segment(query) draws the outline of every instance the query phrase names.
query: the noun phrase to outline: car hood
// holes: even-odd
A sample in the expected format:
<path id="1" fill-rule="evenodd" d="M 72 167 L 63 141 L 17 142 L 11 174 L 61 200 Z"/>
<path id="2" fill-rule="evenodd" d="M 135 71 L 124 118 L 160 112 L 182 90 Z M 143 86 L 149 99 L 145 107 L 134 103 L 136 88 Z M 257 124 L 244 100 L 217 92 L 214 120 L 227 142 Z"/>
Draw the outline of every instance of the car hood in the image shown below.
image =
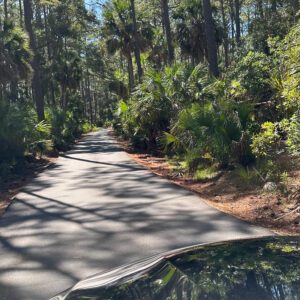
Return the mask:
<path id="1" fill-rule="evenodd" d="M 222 242 L 211 244 L 202 244 L 163 253 L 135 263 L 123 266 L 102 274 L 98 274 L 82 281 L 69 290 L 51 299 L 52 300 L 104 299 L 191 299 L 181 296 L 197 294 L 196 298 L 213 299 L 279 299 L 294 299 L 293 294 L 300 295 L 300 237 L 270 237 L 266 238 Z"/>

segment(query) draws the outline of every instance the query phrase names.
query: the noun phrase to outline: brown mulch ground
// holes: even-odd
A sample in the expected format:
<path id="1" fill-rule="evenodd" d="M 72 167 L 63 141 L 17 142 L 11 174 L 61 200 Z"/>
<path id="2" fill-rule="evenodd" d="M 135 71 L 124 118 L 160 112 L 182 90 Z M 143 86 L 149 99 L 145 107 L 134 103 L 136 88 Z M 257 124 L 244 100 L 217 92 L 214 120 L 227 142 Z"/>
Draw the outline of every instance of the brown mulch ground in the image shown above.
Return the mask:
<path id="1" fill-rule="evenodd" d="M 175 174 L 172 166 L 168 163 L 164 157 L 158 157 L 144 153 L 135 153 L 127 142 L 118 138 L 119 142 L 129 155 L 138 163 L 142 165 L 158 175 L 168 179 L 181 186 L 198 194 L 206 202 L 219 210 L 251 223 L 268 228 L 279 234 L 290 235 L 300 235 L 300 216 L 299 212 L 290 213 L 293 207 L 288 199 L 279 194 L 264 194 L 261 187 L 245 185 L 239 178 L 237 178 L 233 171 L 225 171 L 220 177 L 208 182 L 197 182 L 187 176 L 182 177 Z M 300 187 L 300 171 L 292 173 L 294 185 L 296 180 Z"/>

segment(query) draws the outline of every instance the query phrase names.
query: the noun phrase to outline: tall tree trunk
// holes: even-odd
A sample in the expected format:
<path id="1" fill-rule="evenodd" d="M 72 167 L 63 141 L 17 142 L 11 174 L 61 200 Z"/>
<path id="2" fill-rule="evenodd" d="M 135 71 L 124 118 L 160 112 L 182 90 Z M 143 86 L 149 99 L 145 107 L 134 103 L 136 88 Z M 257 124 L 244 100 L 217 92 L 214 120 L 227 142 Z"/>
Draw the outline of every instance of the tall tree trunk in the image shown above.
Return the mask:
<path id="1" fill-rule="evenodd" d="M 93 93 L 94 110 L 94 123 L 92 124 L 97 124 L 98 118 L 98 104 L 95 90 Z"/>
<path id="2" fill-rule="evenodd" d="M 241 32 L 240 19 L 240 0 L 235 0 L 235 17 L 236 33 L 236 42 L 239 47 L 240 45 Z"/>
<path id="3" fill-rule="evenodd" d="M 86 100 L 85 93 L 85 82 L 83 78 L 80 82 L 80 90 L 81 98 L 83 102 L 84 106 L 83 104 L 83 113 L 86 118 L 87 118 Z"/>
<path id="4" fill-rule="evenodd" d="M 129 84 L 129 88 L 130 92 L 133 90 L 134 86 L 134 80 L 133 65 L 131 53 L 129 52 L 127 56 L 128 64 L 128 72 Z"/>
<path id="5" fill-rule="evenodd" d="M 271 9 L 272 13 L 276 13 L 277 9 L 277 0 L 271 0 Z"/>
<path id="6" fill-rule="evenodd" d="M 264 13 L 262 0 L 257 0 L 257 8 L 261 19 L 265 18 L 264 17 Z"/>
<path id="7" fill-rule="evenodd" d="M 87 73 L 87 79 L 86 77 L 87 85 L 87 93 L 89 105 L 89 113 L 90 123 L 93 124 L 93 112 L 92 99 L 91 88 L 90 77 L 88 73 L 88 70 Z"/>
<path id="8" fill-rule="evenodd" d="M 218 60 L 216 39 L 214 26 L 211 7 L 210 0 L 203 0 L 203 8 L 205 24 L 205 29 L 207 45 L 208 56 L 208 60 L 210 73 L 216 77 L 220 76 L 219 75 Z"/>
<path id="9" fill-rule="evenodd" d="M 32 80 L 33 99 L 36 105 L 38 120 L 41 121 L 45 119 L 44 112 L 44 97 L 40 77 L 41 73 L 40 72 L 40 62 L 34 32 L 33 33 L 32 21 L 33 17 L 32 4 L 31 0 L 23 0 L 24 10 L 24 15 L 25 27 L 29 35 L 31 49 L 32 49 L 34 57 L 31 63 L 34 72 Z"/>
<path id="10" fill-rule="evenodd" d="M 299 11 L 300 7 L 299 0 L 292 0 L 293 12 L 293 13 L 294 22 L 296 22 L 298 18 L 297 19 L 297 14 Z"/>
<path id="11" fill-rule="evenodd" d="M 230 17 L 231 33 L 231 51 L 233 54 L 235 46 L 234 40 L 235 34 L 235 30 L 234 26 L 235 20 L 234 5 L 233 0 L 229 0 L 230 12 Z"/>
<path id="12" fill-rule="evenodd" d="M 164 27 L 166 38 L 168 50 L 168 63 L 171 64 L 174 60 L 175 56 L 174 52 L 174 48 L 172 40 L 171 26 L 170 24 L 169 9 L 168 0 L 161 0 L 162 12 L 162 22 Z"/>
<path id="13" fill-rule="evenodd" d="M 50 38 L 48 20 L 48 16 L 45 5 L 42 6 L 43 10 L 43 16 L 44 22 L 45 36 L 46 40 L 47 56 L 48 62 L 51 67 L 52 63 L 51 65 L 52 55 L 53 57 L 50 45 Z M 49 82 L 50 96 L 52 104 L 55 105 L 55 94 L 54 89 L 53 76 L 51 71 L 49 74 Z"/>
<path id="14" fill-rule="evenodd" d="M 66 111 L 68 102 L 67 91 L 67 87 L 65 83 L 63 83 L 65 82 L 61 83 L 61 107 L 62 107 L 64 111 Z"/>
<path id="15" fill-rule="evenodd" d="M 222 19 L 224 34 L 223 43 L 224 41 L 224 50 L 225 62 L 225 66 L 228 67 L 229 65 L 229 50 L 228 33 L 228 26 L 227 24 L 225 11 L 224 4 L 224 0 L 220 0 L 221 10 L 222 15 Z"/>
<path id="16" fill-rule="evenodd" d="M 7 0 L 4 0 L 4 20 L 7 20 L 8 18 L 8 9 Z"/>
<path id="17" fill-rule="evenodd" d="M 134 0 L 131 0 L 131 8 L 133 24 L 134 45 L 134 52 L 137 66 L 139 81 L 141 84 L 143 73 L 143 72 L 141 64 L 140 50 L 140 46 L 138 34 L 137 29 L 136 15 L 135 8 L 135 4 Z"/>
<path id="18" fill-rule="evenodd" d="M 22 0 L 19 0 L 19 13 L 20 17 L 19 15 L 20 20 L 19 18 L 20 22 L 20 27 L 23 27 L 23 13 L 22 4 Z"/>

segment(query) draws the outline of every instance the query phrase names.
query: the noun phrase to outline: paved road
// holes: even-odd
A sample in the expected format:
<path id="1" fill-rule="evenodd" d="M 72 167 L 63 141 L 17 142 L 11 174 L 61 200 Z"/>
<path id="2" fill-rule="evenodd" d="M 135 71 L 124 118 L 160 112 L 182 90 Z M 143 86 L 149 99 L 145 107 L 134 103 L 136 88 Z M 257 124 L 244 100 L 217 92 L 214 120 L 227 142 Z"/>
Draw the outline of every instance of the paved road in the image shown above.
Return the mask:
<path id="1" fill-rule="evenodd" d="M 0 222 L 0 300 L 39 300 L 46 299 L 67 288 L 79 280 L 95 273 L 165 251 L 192 244 L 266 235 L 270 235 L 269 231 L 245 223 L 209 207 L 195 195 L 152 174 L 136 164 L 118 147 L 117 143 L 104 130 L 87 136 L 71 151 L 59 159 L 56 164 L 41 174 L 31 183 L 26 186 Z"/>

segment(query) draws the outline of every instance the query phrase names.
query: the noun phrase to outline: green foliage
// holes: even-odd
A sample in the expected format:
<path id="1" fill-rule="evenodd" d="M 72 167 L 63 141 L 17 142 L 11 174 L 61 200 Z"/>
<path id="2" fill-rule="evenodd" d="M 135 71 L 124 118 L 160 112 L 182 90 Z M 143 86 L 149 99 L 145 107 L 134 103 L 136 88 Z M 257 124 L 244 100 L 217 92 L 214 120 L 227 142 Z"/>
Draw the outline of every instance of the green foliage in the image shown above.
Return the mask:
<path id="1" fill-rule="evenodd" d="M 222 165 L 227 165 L 230 159 L 232 146 L 232 142 L 240 140 L 242 133 L 242 127 L 238 116 L 233 110 L 229 109 L 230 105 L 226 103 L 212 105 L 211 103 L 206 103 L 204 104 L 194 104 L 189 108 L 182 111 L 179 115 L 178 121 L 172 131 L 178 136 L 182 143 L 184 143 L 186 149 L 199 149 L 199 157 L 203 156 L 207 153 L 213 157 Z"/>
<path id="2" fill-rule="evenodd" d="M 16 26 L 10 21 L 6 21 L 3 26 L 3 30 L 0 30 L 0 83 L 7 83 L 14 80 L 15 81 L 18 79 L 24 79 L 29 77 L 31 73 L 30 61 L 32 57 L 32 53 L 29 47 L 28 37 L 26 35 L 20 28 Z"/>
<path id="3" fill-rule="evenodd" d="M 276 44 L 275 49 L 277 55 L 281 58 L 279 61 L 277 81 L 280 83 L 280 89 L 278 89 L 281 94 L 280 96 L 284 99 L 284 107 L 288 110 L 297 110 L 299 106 L 300 98 L 300 91 L 299 87 L 300 83 L 300 67 L 299 63 L 300 49 L 300 24 L 298 24 L 292 28 L 290 32 L 285 38 L 284 40 Z"/>
<path id="4" fill-rule="evenodd" d="M 260 182 L 261 182 L 262 177 L 261 179 L 260 175 L 257 170 L 253 167 L 245 166 L 247 167 L 240 166 L 239 165 L 235 171 L 235 172 L 238 176 L 243 182 L 244 183 L 248 185 L 251 184 L 256 184 Z"/>
<path id="5" fill-rule="evenodd" d="M 51 139 L 51 126 L 46 121 L 42 121 L 36 124 L 32 121 L 35 121 L 31 119 L 28 120 L 28 126 L 30 123 L 30 127 L 31 128 L 27 127 L 30 131 L 27 132 L 26 136 L 27 136 L 25 141 L 28 145 L 28 151 L 34 155 L 40 154 L 39 155 L 41 156 L 46 153 L 51 151 L 53 147 L 53 143 Z"/>
<path id="6" fill-rule="evenodd" d="M 280 182 L 281 178 L 281 175 L 283 171 L 281 166 L 278 161 L 268 158 L 270 159 L 264 158 L 266 159 L 260 159 L 257 164 L 257 169 L 260 175 L 263 180 L 263 182 L 267 182 L 269 181 L 277 183 Z"/>
<path id="7" fill-rule="evenodd" d="M 70 144 L 82 133 L 90 132 L 96 128 L 89 123 L 80 121 L 74 117 L 75 112 L 57 110 L 49 112 L 45 121 L 37 122 L 36 114 L 30 106 L 24 105 L 22 108 L 12 104 L 8 105 L 5 101 L 0 101 L 0 163 L 1 173 L 4 174 L 10 170 L 10 166 L 14 165 L 19 161 L 27 154 L 38 155 L 40 156 L 51 151 L 54 147 L 63 150 L 69 149 Z"/>
<path id="8" fill-rule="evenodd" d="M 0 152 L 0 167 L 2 176 L 8 175 L 12 166 L 13 166 L 23 159 L 25 154 L 28 153 L 35 155 L 41 155 L 51 150 L 53 145 L 51 139 L 50 131 L 51 129 L 50 125 L 44 121 L 38 123 L 34 111 L 29 107 L 24 105 L 21 109 L 14 105 L 10 105 L 6 104 L 2 101 L 0 101 L 0 145 L 1 143 Z"/>
<path id="9" fill-rule="evenodd" d="M 165 148 L 165 152 L 169 152 L 173 150 L 178 153 L 182 152 L 182 151 L 186 150 L 185 147 L 184 143 L 176 136 L 172 134 L 167 132 L 163 132 L 163 135 L 160 140 L 162 144 Z"/>
<path id="10" fill-rule="evenodd" d="M 233 66 L 232 76 L 240 82 L 241 86 L 245 91 L 247 96 L 251 99 L 255 101 L 261 101 L 269 98 L 272 94 L 272 87 L 270 83 L 270 71 L 272 67 L 271 59 L 266 55 L 262 53 L 250 51 L 247 55 L 240 59 L 239 62 L 234 65 Z"/>
<path id="11" fill-rule="evenodd" d="M 53 142 L 55 147 L 60 150 L 69 150 L 70 146 L 81 133 L 81 125 L 79 121 L 74 118 L 74 113 L 70 111 L 56 110 L 52 110 L 48 117 L 51 124 L 51 133 Z"/>
<path id="12" fill-rule="evenodd" d="M 183 56 L 191 56 L 193 64 L 198 64 L 202 61 L 205 56 L 206 49 L 205 34 L 204 18 L 203 13 L 202 2 L 195 0 L 184 0 L 179 2 L 175 7 L 173 13 L 176 40 L 177 40 L 181 51 Z M 222 29 L 216 18 L 215 20 L 217 43 L 220 44 L 221 42 Z"/>
<path id="13" fill-rule="evenodd" d="M 251 146 L 254 154 L 258 157 L 261 157 L 274 158 L 279 154 L 281 143 L 280 135 L 278 132 L 278 124 L 275 124 L 271 122 L 266 122 L 261 125 L 261 132 L 260 132 L 254 136 L 252 142 Z"/>
<path id="14" fill-rule="evenodd" d="M 300 119 L 299 112 L 298 114 L 294 116 L 291 118 L 291 122 L 289 123 L 289 127 L 287 130 L 288 134 L 287 145 L 290 152 L 291 153 L 297 156 L 299 156 L 300 154 Z"/>
<path id="15" fill-rule="evenodd" d="M 70 88 L 76 88 L 81 78 L 82 74 L 82 70 L 80 64 L 81 64 L 81 60 L 77 52 L 78 51 L 69 51 L 62 54 L 64 55 L 59 56 L 59 58 L 53 65 L 53 70 L 55 73 L 55 79 L 61 84 Z"/>
<path id="16" fill-rule="evenodd" d="M 211 167 L 199 168 L 198 168 L 194 174 L 193 178 L 198 181 L 207 181 L 215 178 L 221 173 L 213 166 L 209 166 Z"/>
<path id="17" fill-rule="evenodd" d="M 7 104 L 0 100 L 0 155 L 0 162 L 12 162 L 22 157 L 24 152 L 26 148 L 25 137 L 25 130 L 24 130 L 26 126 L 24 120 L 25 119 L 24 112 L 20 110 L 15 106 Z"/>
<path id="18" fill-rule="evenodd" d="M 123 130 L 128 134 L 135 137 L 140 137 L 140 139 L 144 139 L 149 148 L 155 148 L 157 144 L 158 138 L 162 132 L 168 128 L 172 111 L 172 104 L 166 93 L 161 74 L 151 69 L 145 76 L 143 83 L 138 86 L 138 87 L 127 104 L 124 102 L 120 102 L 118 111 L 121 115 L 123 123 Z"/>
<path id="19" fill-rule="evenodd" d="M 201 167 L 209 165 L 210 161 L 205 159 L 205 157 L 201 155 L 201 149 L 197 148 L 190 148 L 192 149 L 188 149 L 184 155 L 184 166 L 187 171 L 192 174 L 194 173 Z"/>
<path id="20" fill-rule="evenodd" d="M 82 125 L 82 133 L 86 134 L 90 132 L 96 131 L 98 128 L 94 125 L 89 122 L 84 122 Z"/>
<path id="21" fill-rule="evenodd" d="M 118 104 L 118 110 L 117 112 L 118 116 L 121 116 L 121 114 L 125 114 L 128 110 L 128 106 L 124 100 L 121 100 Z"/>
<path id="22" fill-rule="evenodd" d="M 123 129 L 126 135 L 145 140 L 148 146 L 153 147 L 158 147 L 157 141 L 160 136 L 165 135 L 161 140 L 165 145 L 171 144 L 170 139 L 172 135 L 169 131 L 170 127 L 176 123 L 177 116 L 182 112 L 180 111 L 194 102 L 202 101 L 206 98 L 212 98 L 215 91 L 213 87 L 210 91 L 207 87 L 212 84 L 212 80 L 207 74 L 207 70 L 203 65 L 199 65 L 193 68 L 184 64 L 174 64 L 159 72 L 152 69 L 148 70 L 144 77 L 143 83 L 139 85 L 133 93 L 131 98 L 126 104 L 123 100 L 119 104 L 117 115 L 121 117 L 121 121 Z M 162 133 L 168 130 L 168 135 Z"/>
<path id="23" fill-rule="evenodd" d="M 195 67 L 193 67 L 187 64 L 181 64 L 177 63 L 173 65 L 166 67 L 162 72 L 163 83 L 167 96 L 172 100 L 173 108 L 178 111 L 184 108 L 192 103 L 202 101 L 208 98 L 212 98 L 212 91 L 207 89 L 214 81 L 208 74 L 207 66 L 200 64 Z"/>

